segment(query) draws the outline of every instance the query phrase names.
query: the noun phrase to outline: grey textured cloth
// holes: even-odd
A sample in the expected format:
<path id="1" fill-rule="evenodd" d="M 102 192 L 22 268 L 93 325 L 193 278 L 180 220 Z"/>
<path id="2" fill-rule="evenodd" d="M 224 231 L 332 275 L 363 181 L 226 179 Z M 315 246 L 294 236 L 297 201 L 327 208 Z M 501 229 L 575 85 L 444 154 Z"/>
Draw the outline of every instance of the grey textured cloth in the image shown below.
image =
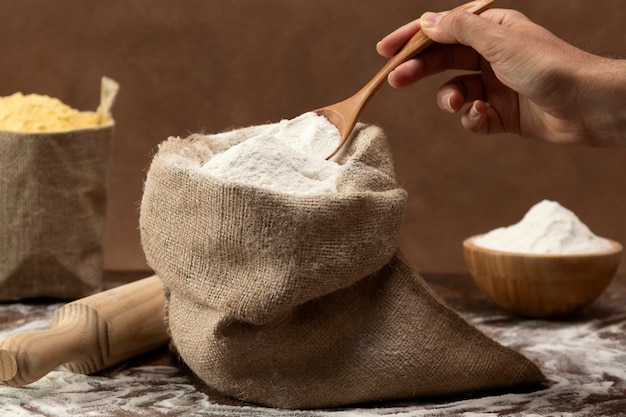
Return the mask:
<path id="1" fill-rule="evenodd" d="M 102 127 L 51 133 L 23 133 L 0 131 L 0 300 L 12 300 L 36 297 L 71 299 L 82 297 L 100 290 L 102 279 L 102 241 L 106 210 L 106 177 L 113 123 Z"/>

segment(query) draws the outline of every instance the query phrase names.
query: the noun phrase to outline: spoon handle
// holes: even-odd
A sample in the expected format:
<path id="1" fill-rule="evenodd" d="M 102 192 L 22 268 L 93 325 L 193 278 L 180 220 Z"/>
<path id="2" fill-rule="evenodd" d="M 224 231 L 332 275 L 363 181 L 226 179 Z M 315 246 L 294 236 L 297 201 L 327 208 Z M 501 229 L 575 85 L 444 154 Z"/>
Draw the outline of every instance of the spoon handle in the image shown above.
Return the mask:
<path id="1" fill-rule="evenodd" d="M 420 29 L 392 58 L 390 58 L 380 71 L 379 71 L 362 90 L 376 91 L 387 78 L 390 73 L 398 66 L 404 62 L 410 59 L 435 42 L 423 33 Z M 478 14 L 490 7 L 494 0 L 475 0 L 456 7 L 450 12 L 465 11 L 472 13 Z"/>
<path id="2" fill-rule="evenodd" d="M 341 136 L 339 144 L 335 150 L 325 159 L 330 159 L 337 154 L 348 141 L 350 135 L 355 126 L 359 116 L 364 107 L 387 79 L 388 75 L 399 65 L 411 58 L 434 42 L 420 30 L 379 70 L 376 75 L 367 82 L 357 93 L 345 100 L 316 110 L 316 113 L 325 117 L 339 129 Z M 494 0 L 475 0 L 457 7 L 451 11 L 465 11 L 477 14 L 489 8 Z"/>

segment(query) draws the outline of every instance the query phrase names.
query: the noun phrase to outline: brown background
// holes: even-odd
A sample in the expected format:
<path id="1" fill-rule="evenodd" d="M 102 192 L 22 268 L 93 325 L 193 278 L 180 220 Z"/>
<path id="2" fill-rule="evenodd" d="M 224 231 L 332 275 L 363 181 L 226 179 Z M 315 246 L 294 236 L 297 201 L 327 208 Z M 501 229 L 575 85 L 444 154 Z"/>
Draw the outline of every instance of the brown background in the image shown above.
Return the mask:
<path id="1" fill-rule="evenodd" d="M 54 96 L 79 109 L 92 110 L 98 105 L 100 76 L 107 75 L 117 80 L 123 88 L 114 109 L 117 126 L 112 152 L 109 186 L 110 198 L 105 243 L 105 268 L 110 269 L 146 269 L 139 241 L 138 215 L 143 179 L 157 144 L 168 137 L 203 131 L 209 133 L 291 117 L 351 95 L 385 63 L 375 52 L 375 43 L 389 31 L 429 10 L 449 9 L 460 2 L 444 0 L 106 0 L 2 0 L 1 7 L 0 95 L 34 92 Z M 463 132 L 456 116 L 445 114 L 434 106 L 434 92 L 449 76 L 437 76 L 400 92 L 384 86 L 363 114 L 362 120 L 383 126 L 392 141 L 400 181 L 410 194 L 401 246 L 414 267 L 423 272 L 464 272 L 460 243 L 465 237 L 518 221 L 531 205 L 545 198 L 556 200 L 573 211 L 598 234 L 626 243 L 626 150 L 565 148 L 506 135 L 483 137 Z M 535 1 L 496 0 L 498 7 L 516 8 L 570 42 L 597 53 L 626 56 L 625 0 L 565 0 Z"/>

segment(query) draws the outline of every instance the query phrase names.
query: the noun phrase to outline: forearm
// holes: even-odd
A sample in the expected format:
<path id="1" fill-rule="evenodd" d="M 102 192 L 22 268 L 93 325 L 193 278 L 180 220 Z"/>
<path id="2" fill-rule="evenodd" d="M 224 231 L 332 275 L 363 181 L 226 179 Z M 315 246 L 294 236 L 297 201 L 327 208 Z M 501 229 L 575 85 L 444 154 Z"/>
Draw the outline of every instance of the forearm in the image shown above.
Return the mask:
<path id="1" fill-rule="evenodd" d="M 626 147 L 626 60 L 594 57 L 592 64 L 583 67 L 579 70 L 581 86 L 578 98 L 578 104 L 583 124 L 593 144 L 599 146 L 611 146 Z"/>

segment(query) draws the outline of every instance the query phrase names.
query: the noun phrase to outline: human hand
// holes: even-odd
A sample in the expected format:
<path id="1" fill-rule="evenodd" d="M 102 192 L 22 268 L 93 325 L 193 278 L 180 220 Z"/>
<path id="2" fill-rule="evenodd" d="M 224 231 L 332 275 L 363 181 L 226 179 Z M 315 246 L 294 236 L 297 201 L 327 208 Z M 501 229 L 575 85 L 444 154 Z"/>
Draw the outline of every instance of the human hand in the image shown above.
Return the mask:
<path id="1" fill-rule="evenodd" d="M 455 77 L 442 86 L 437 95 L 437 103 L 443 110 L 455 113 L 461 111 L 467 103 L 471 103 L 461 118 L 462 125 L 469 131 L 486 134 L 508 132 L 558 143 L 604 145 L 626 142 L 625 111 L 615 120 L 605 120 L 606 105 L 626 104 L 624 61 L 612 60 L 587 53 L 563 41 L 542 27 L 532 22 L 522 14 L 512 10 L 490 9 L 477 16 L 467 12 L 425 13 L 421 18 L 395 30 L 377 44 L 378 53 L 389 58 L 419 29 L 441 45 L 434 45 L 415 58 L 397 67 L 389 76 L 389 82 L 393 87 L 402 88 L 431 75 L 450 69 L 477 71 Z M 615 103 L 615 86 L 621 86 L 621 95 Z"/>

